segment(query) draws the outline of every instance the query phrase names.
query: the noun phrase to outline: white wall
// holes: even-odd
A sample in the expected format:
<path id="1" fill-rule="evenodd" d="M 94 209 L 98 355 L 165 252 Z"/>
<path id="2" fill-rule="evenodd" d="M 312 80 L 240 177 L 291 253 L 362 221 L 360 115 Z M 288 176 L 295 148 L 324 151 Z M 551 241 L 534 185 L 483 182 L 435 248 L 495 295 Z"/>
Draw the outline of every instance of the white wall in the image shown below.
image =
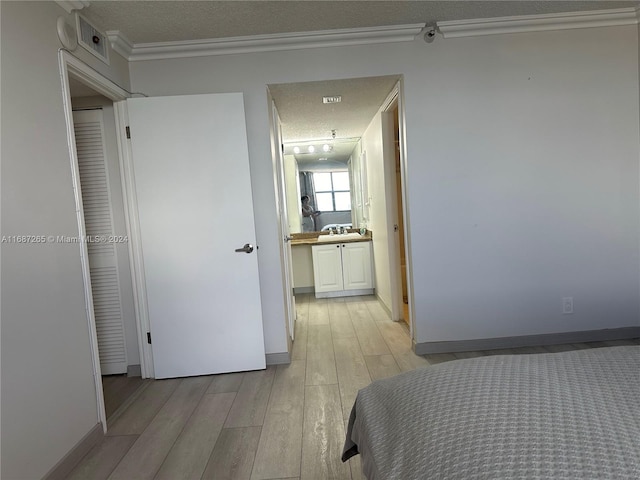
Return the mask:
<path id="1" fill-rule="evenodd" d="M 98 417 L 78 244 L 18 244 L 2 243 L 2 336 L 1 340 L 2 364 L 2 448 L 1 475 L 3 479 L 38 479 L 45 474 L 98 423 Z M 1 92 L 2 102 L 1 149 L 2 235 L 57 235 L 78 236 L 57 54 L 56 18 L 67 13 L 53 2 L 0 2 L 1 30 Z M 88 53 L 80 50 L 75 54 L 122 85 L 128 87 L 126 63 L 115 57 L 110 68 Z"/>
<path id="2" fill-rule="evenodd" d="M 362 156 L 361 139 L 356 145 L 351 155 L 349 162 L 351 177 L 352 210 L 353 224 L 354 228 L 359 228 L 364 226 L 368 213 L 365 212 L 365 208 L 363 194 L 363 168 L 361 164 Z"/>
<path id="3" fill-rule="evenodd" d="M 265 92 L 266 84 L 396 74 L 404 74 L 408 156 L 407 201 L 413 265 L 415 330 L 417 342 L 455 340 L 610 328 L 638 325 L 639 308 L 638 167 L 638 29 L 632 26 L 438 40 L 429 45 L 418 39 L 411 43 L 317 49 L 138 62 L 131 65 L 133 88 L 154 95 L 241 91 L 245 94 L 257 233 L 260 250 L 261 285 L 267 352 L 278 352 L 286 348 L 281 285 L 268 281 L 280 271 Z M 562 296 L 574 297 L 575 314 L 561 316 Z"/>
<path id="4" fill-rule="evenodd" d="M 298 168 L 294 155 L 283 155 L 284 162 L 285 190 L 289 229 L 289 233 L 299 233 L 302 231 L 301 224 L 301 207 Z"/>
<path id="5" fill-rule="evenodd" d="M 370 199 L 368 228 L 373 234 L 373 247 L 375 284 L 376 294 L 390 311 L 392 308 L 390 270 L 388 225 L 393 220 L 388 218 L 387 211 L 387 203 L 393 199 L 393 192 L 387 192 L 385 178 L 385 155 L 382 114 L 378 112 L 374 117 L 361 138 L 362 151 L 365 152 L 368 189 Z"/>
<path id="6" fill-rule="evenodd" d="M 468 339 L 598 329 L 638 325 L 638 138 L 637 111 L 638 93 L 636 28 L 630 27 L 487 37 L 470 41 L 451 39 L 436 54 L 426 82 L 437 96 L 414 98 L 411 92 L 420 87 L 413 76 L 406 77 L 408 114 L 409 202 L 414 261 L 421 266 L 414 269 L 417 314 L 419 341 Z M 561 315 L 562 296 L 574 297 L 574 315 Z M 411 119 L 420 110 L 421 126 Z M 411 140 L 422 134 L 425 142 L 417 143 Z"/>
<path id="7" fill-rule="evenodd" d="M 298 245 L 292 247 L 293 281 L 293 288 L 303 288 L 307 289 L 315 286 L 314 278 L 312 253 L 311 246 L 307 245 Z"/>

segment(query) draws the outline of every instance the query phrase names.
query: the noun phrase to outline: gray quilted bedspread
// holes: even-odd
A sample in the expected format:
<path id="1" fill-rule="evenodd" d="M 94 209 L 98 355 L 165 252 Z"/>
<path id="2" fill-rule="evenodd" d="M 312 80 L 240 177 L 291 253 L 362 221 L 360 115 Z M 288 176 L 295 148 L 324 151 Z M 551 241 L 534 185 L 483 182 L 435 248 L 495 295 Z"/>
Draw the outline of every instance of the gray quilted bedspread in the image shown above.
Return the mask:
<path id="1" fill-rule="evenodd" d="M 363 472 L 369 480 L 410 479 L 586 479 L 640 479 L 640 346 L 591 349 L 551 354 L 493 356 L 450 362 L 416 370 L 375 382 L 359 392 L 351 413 L 343 457 L 343 461 L 357 453 L 361 453 Z"/>

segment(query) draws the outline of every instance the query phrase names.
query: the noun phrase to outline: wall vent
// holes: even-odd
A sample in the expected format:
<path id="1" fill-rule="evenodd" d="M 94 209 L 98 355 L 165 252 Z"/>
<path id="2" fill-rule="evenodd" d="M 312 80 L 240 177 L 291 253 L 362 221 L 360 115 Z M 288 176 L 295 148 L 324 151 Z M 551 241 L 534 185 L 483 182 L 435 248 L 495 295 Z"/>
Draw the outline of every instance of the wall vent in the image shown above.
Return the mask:
<path id="1" fill-rule="evenodd" d="M 79 14 L 77 14 L 77 21 L 78 43 L 87 50 L 107 64 L 109 64 L 108 47 L 108 43 L 106 35 L 89 22 L 86 18 Z"/>

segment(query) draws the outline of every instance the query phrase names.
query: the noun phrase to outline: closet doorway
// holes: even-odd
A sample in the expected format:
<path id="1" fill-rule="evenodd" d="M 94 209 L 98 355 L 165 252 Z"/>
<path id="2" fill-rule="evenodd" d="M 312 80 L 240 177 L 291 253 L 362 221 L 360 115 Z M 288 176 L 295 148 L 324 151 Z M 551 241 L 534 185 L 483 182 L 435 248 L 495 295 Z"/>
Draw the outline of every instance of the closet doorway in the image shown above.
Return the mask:
<path id="1" fill-rule="evenodd" d="M 69 82 L 78 165 L 78 170 L 83 209 L 93 308 L 95 320 L 106 420 L 110 422 L 119 409 L 144 383 L 141 372 L 128 240 L 121 179 L 113 102 L 77 80 L 70 78 Z"/>

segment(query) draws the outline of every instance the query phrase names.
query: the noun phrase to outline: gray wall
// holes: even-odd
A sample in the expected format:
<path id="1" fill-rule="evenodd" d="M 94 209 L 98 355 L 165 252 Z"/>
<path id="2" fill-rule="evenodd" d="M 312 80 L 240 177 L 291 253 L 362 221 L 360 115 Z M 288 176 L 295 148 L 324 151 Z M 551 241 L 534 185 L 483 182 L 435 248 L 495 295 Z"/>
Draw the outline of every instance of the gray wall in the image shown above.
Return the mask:
<path id="1" fill-rule="evenodd" d="M 98 423 L 98 417 L 78 244 L 3 244 L 1 251 L 2 315 L 1 359 L 2 371 L 2 444 L 1 475 L 3 479 L 39 479 Z M 78 235 L 67 142 L 57 52 L 60 46 L 56 32 L 56 18 L 67 13 L 54 2 L 1 2 L 1 94 L 2 100 L 1 151 L 2 235 Z M 75 54 L 122 85 L 128 87 L 127 63 L 112 52 L 111 68 L 102 63 L 90 54 L 79 49 Z"/>
<path id="2" fill-rule="evenodd" d="M 245 95 L 261 278 L 266 345 L 268 353 L 286 350 L 281 285 L 268 281 L 280 271 L 265 89 L 266 84 L 394 74 L 404 74 L 408 159 L 408 214 L 413 271 L 415 328 L 417 342 L 457 340 L 599 329 L 638 325 L 639 310 L 638 165 L 638 32 L 635 26 L 436 40 L 429 46 L 419 39 L 411 43 L 332 48 L 137 62 L 130 64 L 133 88 L 154 95 L 242 91 Z M 574 297 L 575 314 L 561 315 L 561 297 Z"/>

